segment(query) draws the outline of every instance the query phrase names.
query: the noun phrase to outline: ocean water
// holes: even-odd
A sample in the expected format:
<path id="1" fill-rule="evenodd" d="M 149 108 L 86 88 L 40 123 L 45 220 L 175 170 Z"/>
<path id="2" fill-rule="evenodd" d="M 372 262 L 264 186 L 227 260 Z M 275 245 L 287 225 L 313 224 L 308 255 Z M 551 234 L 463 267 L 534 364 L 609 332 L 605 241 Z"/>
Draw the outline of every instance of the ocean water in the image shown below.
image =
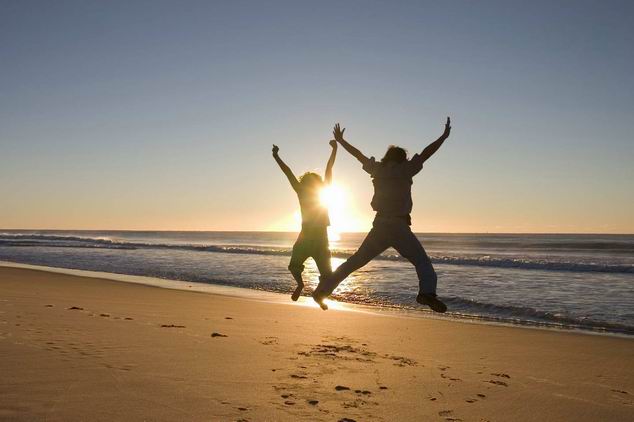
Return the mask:
<path id="1" fill-rule="evenodd" d="M 634 335 L 634 235 L 418 234 L 419 238 L 431 257 L 439 277 L 438 292 L 449 307 L 449 317 L 626 334 Z M 28 231 L 0 230 L 0 260 L 26 264 L 163 278 L 182 281 L 225 285 L 277 292 L 291 293 L 295 283 L 286 269 L 296 233 L 235 232 L 56 231 Z M 390 249 L 342 283 L 334 296 L 337 300 L 384 308 L 401 308 L 424 314 L 430 311 L 414 303 L 418 284 L 414 268 Z M 350 233 L 331 243 L 334 268 L 356 249 L 365 235 Z M 306 264 L 304 278 L 309 289 L 317 285 L 318 272 L 310 259 Z"/>

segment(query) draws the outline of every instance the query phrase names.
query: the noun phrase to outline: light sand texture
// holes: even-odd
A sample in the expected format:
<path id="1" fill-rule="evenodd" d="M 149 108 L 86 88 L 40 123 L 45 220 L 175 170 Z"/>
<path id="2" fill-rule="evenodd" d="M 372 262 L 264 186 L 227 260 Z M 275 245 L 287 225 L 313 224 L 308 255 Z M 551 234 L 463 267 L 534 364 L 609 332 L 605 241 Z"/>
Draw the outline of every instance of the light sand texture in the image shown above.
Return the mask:
<path id="1" fill-rule="evenodd" d="M 630 339 L 371 314 L 268 303 L 246 299 L 156 288 L 119 282 L 12 268 L 0 268 L 0 420 L 95 421 L 454 421 L 634 421 L 634 341 Z"/>

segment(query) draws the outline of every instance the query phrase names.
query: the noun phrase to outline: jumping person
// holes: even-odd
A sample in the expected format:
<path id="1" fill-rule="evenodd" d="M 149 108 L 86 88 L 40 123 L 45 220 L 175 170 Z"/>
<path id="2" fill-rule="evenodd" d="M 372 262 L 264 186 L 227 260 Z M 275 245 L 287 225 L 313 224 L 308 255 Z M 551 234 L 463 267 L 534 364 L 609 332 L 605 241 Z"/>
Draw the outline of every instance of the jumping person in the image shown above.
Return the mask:
<path id="1" fill-rule="evenodd" d="M 327 228 L 330 224 L 328 210 L 320 201 L 320 191 L 332 182 L 332 169 L 335 161 L 337 149 L 337 143 L 331 139 L 330 144 L 332 151 L 326 166 L 324 181 L 318 174 L 311 172 L 304 173 L 298 180 L 290 169 L 279 156 L 279 148 L 274 144 L 272 151 L 274 158 L 288 179 L 292 187 L 297 194 L 299 200 L 302 218 L 302 229 L 293 247 L 291 259 L 288 268 L 298 285 L 290 298 L 294 301 L 297 301 L 303 289 L 304 285 L 302 278 L 302 273 L 304 269 L 304 263 L 309 257 L 313 258 L 322 277 L 330 276 L 332 272 Z"/>
<path id="2" fill-rule="evenodd" d="M 374 194 L 371 205 L 376 214 L 371 230 L 357 251 L 330 276 L 321 276 L 319 284 L 312 297 L 324 308 L 323 302 L 348 275 L 365 265 L 388 248 L 392 247 L 415 266 L 419 281 L 419 291 L 416 301 L 421 304 L 426 305 L 436 312 L 445 312 L 448 307 L 436 297 L 437 277 L 431 262 L 423 247 L 411 230 L 411 219 L 410 214 L 413 206 L 411 192 L 412 179 L 422 168 L 424 162 L 434 154 L 448 137 L 451 130 L 450 119 L 448 116 L 443 134 L 435 141 L 426 147 L 420 154 L 415 154 L 409 161 L 405 149 L 391 145 L 380 162 L 376 162 L 374 157 L 368 158 L 343 138 L 344 131 L 337 124 L 334 131 L 335 139 L 347 151 L 361 162 L 363 169 L 373 178 Z"/>

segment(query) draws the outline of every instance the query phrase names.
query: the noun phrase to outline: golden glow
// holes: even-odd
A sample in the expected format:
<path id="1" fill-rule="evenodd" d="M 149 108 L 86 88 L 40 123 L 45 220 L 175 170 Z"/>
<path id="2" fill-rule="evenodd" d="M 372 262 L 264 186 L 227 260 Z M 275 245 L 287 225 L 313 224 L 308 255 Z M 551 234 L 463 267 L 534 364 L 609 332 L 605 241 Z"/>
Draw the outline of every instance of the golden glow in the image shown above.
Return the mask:
<path id="1" fill-rule="evenodd" d="M 333 227 L 331 226 L 327 228 L 328 232 L 328 236 L 329 242 L 337 242 L 341 240 L 341 232 Z"/>
<path id="2" fill-rule="evenodd" d="M 319 309 L 321 307 L 310 297 L 301 297 L 297 302 L 293 302 L 292 304 L 306 307 L 315 308 Z M 346 305 L 344 303 L 335 301 L 331 299 L 324 299 L 324 303 L 328 305 L 329 310 L 341 310 L 346 309 Z"/>
<path id="3" fill-rule="evenodd" d="M 335 242 L 340 240 L 340 233 L 348 231 L 354 231 L 356 226 L 356 221 L 351 215 L 347 192 L 344 187 L 336 183 L 330 185 L 322 189 L 320 193 L 320 200 L 323 205 L 328 208 L 331 225 L 328 230 L 329 239 Z"/>
<path id="4" fill-rule="evenodd" d="M 341 241 L 341 233 L 352 232 L 367 232 L 370 228 L 369 223 L 371 222 L 372 216 L 369 209 L 363 214 L 358 211 L 353 202 L 351 196 L 344 185 L 334 183 L 320 191 L 320 201 L 324 206 L 328 208 L 331 225 L 328 228 L 328 232 L 330 243 Z M 297 231 L 301 230 L 302 222 L 301 210 L 297 209 L 295 211 L 284 215 L 268 224 L 266 229 L 272 231 Z"/>
<path id="5" fill-rule="evenodd" d="M 320 193 L 320 199 L 321 203 L 331 211 L 341 208 L 341 207 L 345 201 L 345 192 L 343 188 L 336 183 L 332 183 L 332 184 L 323 188 Z"/>

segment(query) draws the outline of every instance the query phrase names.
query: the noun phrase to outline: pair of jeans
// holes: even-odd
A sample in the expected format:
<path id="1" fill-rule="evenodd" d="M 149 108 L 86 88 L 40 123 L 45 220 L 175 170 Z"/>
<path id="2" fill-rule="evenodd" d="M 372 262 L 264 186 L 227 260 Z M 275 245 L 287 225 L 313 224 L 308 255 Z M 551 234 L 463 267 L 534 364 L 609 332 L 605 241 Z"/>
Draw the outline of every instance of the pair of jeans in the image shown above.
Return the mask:
<path id="1" fill-rule="evenodd" d="M 399 217 L 383 217 L 377 216 L 374 221 L 373 227 L 357 251 L 345 262 L 334 271 L 331 276 L 322 277 L 319 285 L 316 290 L 316 295 L 324 297 L 329 296 L 343 280 L 350 274 L 365 265 L 388 248 L 392 247 L 402 256 L 415 266 L 419 281 L 419 293 L 436 294 L 437 277 L 430 259 L 421 244 L 412 231 L 406 219 Z"/>

